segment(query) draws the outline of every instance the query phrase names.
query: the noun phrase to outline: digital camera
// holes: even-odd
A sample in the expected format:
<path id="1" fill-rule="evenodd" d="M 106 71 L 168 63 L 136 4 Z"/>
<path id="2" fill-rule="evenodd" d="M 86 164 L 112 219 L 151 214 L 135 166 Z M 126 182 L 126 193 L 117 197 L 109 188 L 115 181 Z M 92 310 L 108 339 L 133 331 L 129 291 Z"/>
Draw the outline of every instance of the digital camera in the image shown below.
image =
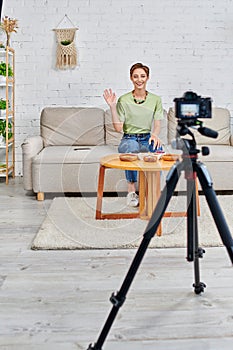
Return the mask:
<path id="1" fill-rule="evenodd" d="M 188 91 L 184 93 L 183 97 L 174 99 L 175 105 L 175 114 L 176 118 L 186 120 L 201 118 L 211 118 L 211 98 L 209 97 L 203 98 L 195 93 L 191 91 Z"/>

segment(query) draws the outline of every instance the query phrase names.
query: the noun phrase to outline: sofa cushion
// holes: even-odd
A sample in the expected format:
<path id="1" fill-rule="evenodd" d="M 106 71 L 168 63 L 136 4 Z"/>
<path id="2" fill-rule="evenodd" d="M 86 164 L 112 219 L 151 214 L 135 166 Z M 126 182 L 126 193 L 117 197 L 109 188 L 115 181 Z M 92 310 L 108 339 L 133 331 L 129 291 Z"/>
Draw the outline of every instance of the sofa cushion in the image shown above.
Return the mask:
<path id="1" fill-rule="evenodd" d="M 99 163 L 100 158 L 110 154 L 117 153 L 117 147 L 104 145 L 102 146 L 87 146 L 83 147 L 79 146 L 52 146 L 46 147 L 38 154 L 33 158 L 33 164 L 82 164 L 95 163 Z"/>
<path id="2" fill-rule="evenodd" d="M 47 107 L 42 110 L 41 117 L 41 135 L 43 139 L 45 147 L 56 145 L 104 145 L 104 110 L 99 108 L 81 107 Z"/>
<path id="3" fill-rule="evenodd" d="M 164 117 L 161 121 L 160 128 L 160 132 L 159 137 L 162 142 L 162 144 L 166 144 L 165 145 L 168 143 L 167 132 L 167 113 L 165 109 L 164 111 Z"/>
<path id="4" fill-rule="evenodd" d="M 212 118 L 201 119 L 203 122 L 203 126 L 210 128 L 218 132 L 218 138 L 216 139 L 210 138 L 202 135 L 198 132 L 194 131 L 197 144 L 212 145 L 210 144 L 226 145 L 230 145 L 230 113 L 227 109 L 215 107 L 216 108 L 212 108 Z M 170 143 L 174 139 L 176 134 L 177 120 L 175 117 L 174 108 L 170 108 L 168 112 L 168 142 Z"/>
<path id="5" fill-rule="evenodd" d="M 112 121 L 111 111 L 109 109 L 105 111 L 105 127 L 106 137 L 105 141 L 107 145 L 112 145 L 117 146 L 121 143 L 120 142 L 123 135 L 123 132 L 118 132 L 114 129 Z"/>
<path id="6" fill-rule="evenodd" d="M 233 157 L 233 148 L 232 146 L 224 145 L 208 145 L 209 151 L 209 155 L 207 156 L 203 156 L 202 157 L 201 152 L 199 157 L 202 162 L 206 163 L 210 162 L 221 163 L 232 163 Z M 226 169 L 222 169 L 222 171 L 229 171 Z"/>

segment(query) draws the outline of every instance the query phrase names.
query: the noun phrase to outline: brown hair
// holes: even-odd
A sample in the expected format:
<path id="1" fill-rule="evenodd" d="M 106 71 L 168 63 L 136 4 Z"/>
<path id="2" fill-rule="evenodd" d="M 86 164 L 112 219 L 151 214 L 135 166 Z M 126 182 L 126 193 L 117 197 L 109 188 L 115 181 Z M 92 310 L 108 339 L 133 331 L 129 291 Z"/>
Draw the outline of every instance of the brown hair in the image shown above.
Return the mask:
<path id="1" fill-rule="evenodd" d="M 135 63 L 130 69 L 130 77 L 132 77 L 133 73 L 134 70 L 140 68 L 144 70 L 148 77 L 149 77 L 149 67 L 146 66 L 141 63 Z"/>

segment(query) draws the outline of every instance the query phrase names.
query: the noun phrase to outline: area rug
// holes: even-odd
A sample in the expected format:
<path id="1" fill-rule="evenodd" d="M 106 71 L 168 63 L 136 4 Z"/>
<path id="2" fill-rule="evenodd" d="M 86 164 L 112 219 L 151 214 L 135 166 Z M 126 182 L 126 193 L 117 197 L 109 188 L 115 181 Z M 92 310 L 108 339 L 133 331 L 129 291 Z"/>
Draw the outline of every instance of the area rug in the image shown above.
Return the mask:
<path id="1" fill-rule="evenodd" d="M 31 248 L 34 249 L 50 250 L 67 249 L 117 249 L 134 248 L 138 247 L 143 237 L 148 221 L 139 219 L 103 220 L 96 220 L 95 216 L 96 198 L 80 198 L 58 197 L 53 200 L 46 217 L 39 231 L 33 241 Z M 155 235 L 152 239 L 149 246 L 151 248 L 180 247 L 187 247 L 186 227 L 187 219 L 184 217 L 177 218 L 164 218 L 162 221 L 162 236 L 159 237 Z M 204 196 L 200 196 L 200 204 L 201 214 L 198 218 L 198 222 L 199 242 L 201 246 L 221 246 L 222 242 Z M 231 232 L 233 232 L 233 222 L 232 218 L 233 206 L 233 195 L 217 196 L 217 197 Z M 125 198 L 115 197 L 110 198 L 106 197 L 103 202 L 103 212 L 116 212 L 128 210 L 125 203 Z M 166 209 L 180 211 L 185 210 L 186 206 L 186 197 L 182 196 L 174 196 Z"/>

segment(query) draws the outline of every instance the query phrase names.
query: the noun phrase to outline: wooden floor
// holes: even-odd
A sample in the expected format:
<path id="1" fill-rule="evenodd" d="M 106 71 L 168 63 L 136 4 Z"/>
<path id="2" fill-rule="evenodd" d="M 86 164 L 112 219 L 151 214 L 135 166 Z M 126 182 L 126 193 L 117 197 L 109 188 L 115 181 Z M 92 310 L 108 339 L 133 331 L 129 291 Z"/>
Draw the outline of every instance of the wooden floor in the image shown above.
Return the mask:
<path id="1" fill-rule="evenodd" d="M 48 198 L 43 202 L 36 201 L 34 196 L 26 194 L 22 188 L 22 179 L 18 178 L 15 180 L 11 179 L 7 187 L 1 179 L 0 188 L 0 338 L 0 350 L 70 350 L 87 349 L 89 343 L 96 341 L 99 333 L 111 308 L 109 298 L 112 292 L 119 289 L 136 251 L 129 250 L 57 251 L 30 251 L 30 244 L 42 222 L 53 197 Z M 193 265 L 185 260 L 186 249 L 152 249 L 148 250 L 128 294 L 127 300 L 120 310 L 103 348 L 107 350 L 188 350 L 192 349 L 207 350 L 229 350 L 233 348 L 233 269 L 225 248 L 208 248 L 201 264 L 201 279 L 208 285 L 203 295 L 195 295 L 192 288 L 193 278 Z"/>

